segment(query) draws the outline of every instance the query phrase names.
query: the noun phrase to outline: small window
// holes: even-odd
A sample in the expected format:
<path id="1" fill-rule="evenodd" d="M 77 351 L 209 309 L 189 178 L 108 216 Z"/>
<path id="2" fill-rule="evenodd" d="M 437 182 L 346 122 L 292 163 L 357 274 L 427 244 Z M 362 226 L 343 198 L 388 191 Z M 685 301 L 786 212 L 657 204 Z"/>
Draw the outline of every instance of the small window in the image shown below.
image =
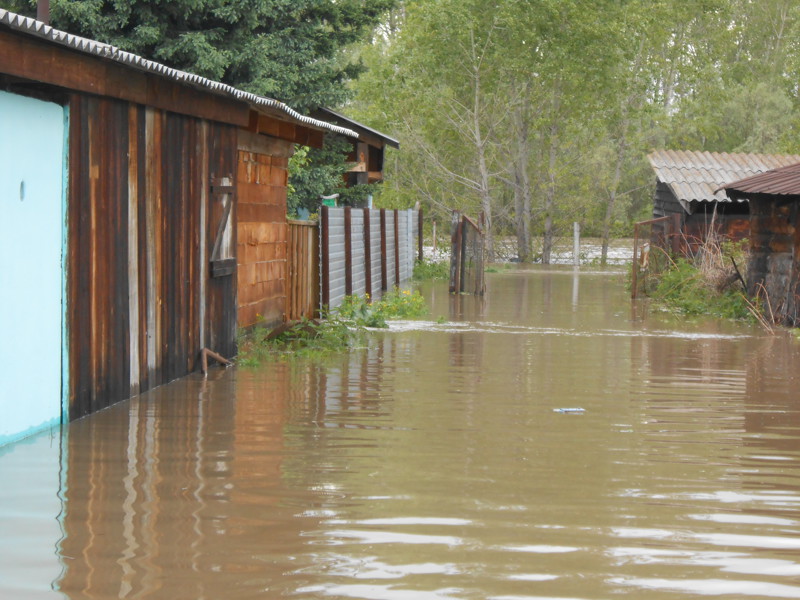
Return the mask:
<path id="1" fill-rule="evenodd" d="M 218 179 L 212 180 L 211 192 L 212 208 L 212 214 L 220 214 L 218 225 L 211 254 L 211 277 L 219 277 L 231 275 L 236 272 L 236 261 L 234 245 L 232 208 L 235 194 L 235 189 L 229 176 Z"/>

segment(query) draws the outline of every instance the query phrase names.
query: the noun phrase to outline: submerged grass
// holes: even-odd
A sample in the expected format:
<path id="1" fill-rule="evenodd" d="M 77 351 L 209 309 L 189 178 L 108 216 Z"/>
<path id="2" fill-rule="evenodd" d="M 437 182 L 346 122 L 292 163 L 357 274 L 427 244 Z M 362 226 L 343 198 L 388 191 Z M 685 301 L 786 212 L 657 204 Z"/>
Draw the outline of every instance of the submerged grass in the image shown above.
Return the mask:
<path id="1" fill-rule="evenodd" d="M 239 365 L 253 367 L 270 360 L 294 358 L 322 358 L 343 352 L 362 342 L 368 328 L 386 328 L 388 320 L 419 317 L 427 313 L 425 300 L 418 291 L 396 290 L 385 293 L 381 300 L 370 303 L 369 296 L 346 296 L 339 308 L 325 315 L 322 319 L 302 320 L 277 332 L 261 327 L 239 335 L 239 353 L 237 359 Z"/>

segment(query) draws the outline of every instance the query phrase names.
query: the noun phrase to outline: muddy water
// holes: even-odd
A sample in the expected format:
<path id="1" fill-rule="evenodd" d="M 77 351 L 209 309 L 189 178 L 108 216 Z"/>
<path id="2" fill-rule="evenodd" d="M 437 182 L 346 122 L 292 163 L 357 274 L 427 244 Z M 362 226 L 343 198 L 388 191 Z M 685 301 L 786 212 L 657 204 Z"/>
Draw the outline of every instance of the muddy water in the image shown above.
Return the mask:
<path id="1" fill-rule="evenodd" d="M 735 324 L 677 319 L 631 306 L 620 275 L 556 270 L 490 274 L 487 299 L 450 298 L 441 285 L 423 287 L 433 309 L 428 321 L 399 323 L 350 355 L 321 364 L 292 363 L 251 370 L 214 371 L 207 382 L 195 375 L 73 424 L 60 436 L 45 434 L 0 451 L 0 598 L 93 598 L 226 599 L 253 598 L 473 599 L 737 598 L 800 598 L 800 341 Z"/>

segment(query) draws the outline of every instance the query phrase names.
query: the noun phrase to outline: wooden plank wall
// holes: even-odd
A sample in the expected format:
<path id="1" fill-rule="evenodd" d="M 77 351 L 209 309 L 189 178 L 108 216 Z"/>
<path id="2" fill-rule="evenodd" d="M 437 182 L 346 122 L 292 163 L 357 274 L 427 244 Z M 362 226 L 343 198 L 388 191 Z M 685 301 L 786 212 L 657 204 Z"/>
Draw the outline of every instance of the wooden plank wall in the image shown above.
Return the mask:
<path id="1" fill-rule="evenodd" d="M 236 128 L 121 101 L 74 94 L 70 101 L 70 133 L 68 221 L 68 319 L 71 419 L 97 411 L 125 398 L 187 374 L 196 368 L 199 349 L 209 347 L 226 357 L 236 353 L 236 277 L 209 278 L 208 263 L 222 210 L 211 198 L 209 188 L 212 177 L 234 176 L 236 153 Z"/>
<path id="2" fill-rule="evenodd" d="M 800 323 L 800 264 L 798 264 L 798 247 L 800 247 L 800 223 L 798 217 L 800 210 L 798 201 L 776 200 L 767 196 L 750 199 L 751 217 L 750 254 L 747 277 L 748 292 L 752 296 L 768 297 L 770 309 L 778 320 L 784 324 L 794 326 Z"/>
<path id="3" fill-rule="evenodd" d="M 303 318 L 311 319 L 317 317 L 319 312 L 319 239 L 318 226 L 316 222 L 301 221 L 289 221 L 288 228 L 288 278 L 286 319 L 291 321 Z"/>
<path id="4" fill-rule="evenodd" d="M 239 295 L 238 322 L 240 327 L 248 327 L 257 324 L 271 326 L 283 323 L 286 306 L 287 292 L 287 249 L 288 227 L 286 217 L 286 209 L 288 174 L 288 158 L 240 149 L 238 156 L 238 187 L 239 205 L 237 254 Z"/>

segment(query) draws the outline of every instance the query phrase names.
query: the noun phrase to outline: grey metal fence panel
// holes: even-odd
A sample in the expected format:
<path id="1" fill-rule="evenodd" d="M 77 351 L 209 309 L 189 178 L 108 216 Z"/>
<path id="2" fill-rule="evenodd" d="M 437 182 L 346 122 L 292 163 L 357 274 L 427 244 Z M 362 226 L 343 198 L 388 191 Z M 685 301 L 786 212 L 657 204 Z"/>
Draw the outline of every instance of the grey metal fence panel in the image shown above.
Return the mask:
<path id="1" fill-rule="evenodd" d="M 370 247 L 371 263 L 370 267 L 371 271 L 371 289 L 370 293 L 373 298 L 378 299 L 382 296 L 381 263 L 382 256 L 381 251 L 380 210 L 371 210 L 369 214 L 370 224 Z"/>
<path id="2" fill-rule="evenodd" d="M 344 220 L 344 208 L 332 208 L 328 210 L 329 220 L 328 224 L 329 280 L 330 287 L 329 294 L 329 308 L 333 309 L 339 306 L 345 295 L 345 243 Z"/>
<path id="3" fill-rule="evenodd" d="M 386 210 L 386 257 L 387 287 L 390 290 L 396 287 L 396 264 L 394 248 L 395 248 L 395 234 L 394 229 L 395 215 L 394 211 Z"/>
<path id="4" fill-rule="evenodd" d="M 367 217 L 370 224 L 370 240 L 365 240 L 365 216 L 363 210 L 352 210 L 350 214 L 350 246 L 352 295 L 362 295 L 368 292 L 375 300 L 382 296 L 381 264 L 385 259 L 388 290 L 395 288 L 398 274 L 401 284 L 412 278 L 418 232 L 418 211 L 408 210 L 397 211 L 386 210 L 385 243 L 386 252 L 384 257 L 382 250 L 380 210 L 370 210 Z M 339 307 L 346 294 L 347 257 L 346 253 L 345 208 L 329 208 L 327 233 L 328 265 L 321 265 L 320 273 L 327 267 L 329 289 L 327 293 L 329 300 L 328 308 L 333 309 Z M 399 245 L 396 262 L 395 245 L 395 215 L 397 219 L 397 238 Z M 366 264 L 366 244 L 370 247 L 370 263 Z M 371 286 L 367 289 L 367 270 L 371 274 Z M 325 235 L 324 231 L 320 227 L 320 235 Z M 321 290 L 321 296 L 325 297 L 325 290 Z M 325 245 L 321 239 L 320 250 Z"/>
<path id="5" fill-rule="evenodd" d="M 398 253 L 399 263 L 398 267 L 399 271 L 399 277 L 401 284 L 409 279 L 409 275 L 408 254 L 407 250 L 408 246 L 407 242 L 408 236 L 408 217 L 409 211 L 405 210 L 397 212 L 398 224 L 399 251 Z"/>
<path id="6" fill-rule="evenodd" d="M 352 294 L 361 296 L 366 293 L 365 253 L 364 236 L 364 214 L 362 210 L 351 210 L 351 244 L 352 266 Z"/>

